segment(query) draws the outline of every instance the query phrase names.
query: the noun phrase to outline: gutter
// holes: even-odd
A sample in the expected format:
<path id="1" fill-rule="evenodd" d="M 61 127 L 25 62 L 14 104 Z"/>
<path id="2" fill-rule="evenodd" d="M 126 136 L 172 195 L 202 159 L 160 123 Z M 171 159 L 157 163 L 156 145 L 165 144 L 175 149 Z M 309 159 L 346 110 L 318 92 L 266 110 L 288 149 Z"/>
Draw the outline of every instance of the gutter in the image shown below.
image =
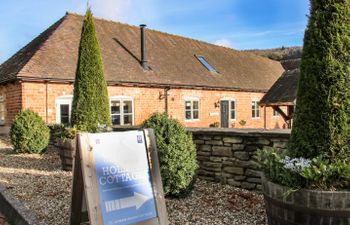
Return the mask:
<path id="1" fill-rule="evenodd" d="M 267 89 L 247 89 L 236 87 L 213 86 L 203 85 L 199 85 L 177 84 L 155 83 L 132 82 L 114 81 L 107 81 L 108 86 L 117 85 L 123 86 L 140 87 L 162 88 L 166 88 L 185 89 L 190 89 L 213 90 L 235 91 L 240 92 L 252 92 L 261 93 L 261 92 L 265 93 L 269 90 Z M 20 81 L 41 82 L 60 83 L 64 83 L 73 84 L 75 80 L 71 79 L 59 78 L 43 78 L 33 77 L 21 76 L 17 76 L 16 78 L 0 81 L 0 84 L 4 84 L 13 81 L 22 80 Z"/>

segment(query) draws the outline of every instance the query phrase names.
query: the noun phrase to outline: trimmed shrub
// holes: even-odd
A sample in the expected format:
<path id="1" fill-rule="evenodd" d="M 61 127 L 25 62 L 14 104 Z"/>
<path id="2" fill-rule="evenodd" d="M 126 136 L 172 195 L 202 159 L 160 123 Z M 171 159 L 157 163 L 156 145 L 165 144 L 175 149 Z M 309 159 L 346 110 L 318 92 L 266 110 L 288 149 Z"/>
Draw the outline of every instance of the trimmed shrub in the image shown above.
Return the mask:
<path id="1" fill-rule="evenodd" d="M 290 149 L 292 156 L 299 157 L 314 158 L 320 155 L 333 161 L 339 158 L 349 157 L 350 127 L 350 24 L 349 20 L 350 16 L 350 5 L 348 0 L 335 1 L 315 0 L 311 0 L 311 11 L 307 28 L 305 33 L 303 50 L 301 64 L 301 72 L 298 87 L 296 108 L 290 142 Z"/>
<path id="2" fill-rule="evenodd" d="M 144 122 L 143 127 L 146 128 L 153 128 L 155 133 L 159 158 L 164 191 L 165 195 L 181 196 L 189 193 L 193 187 L 194 179 L 198 166 L 196 158 L 196 149 L 191 136 L 178 121 L 171 118 L 165 113 L 162 114 L 158 113 L 154 113 L 149 119 Z"/>
<path id="3" fill-rule="evenodd" d="M 111 123 L 107 85 L 104 75 L 102 59 L 99 44 L 96 35 L 95 27 L 91 11 L 92 10 L 88 9 L 83 23 L 79 51 L 78 62 L 74 87 L 74 92 L 72 110 L 71 125 L 82 131 L 94 132 L 98 132 L 100 127 L 111 127 Z"/>
<path id="4" fill-rule="evenodd" d="M 19 153 L 43 153 L 46 149 L 49 143 L 50 131 L 48 127 L 39 115 L 29 109 L 28 109 L 21 112 L 16 116 L 14 121 L 11 126 L 10 133 L 10 139 L 15 151 Z"/>

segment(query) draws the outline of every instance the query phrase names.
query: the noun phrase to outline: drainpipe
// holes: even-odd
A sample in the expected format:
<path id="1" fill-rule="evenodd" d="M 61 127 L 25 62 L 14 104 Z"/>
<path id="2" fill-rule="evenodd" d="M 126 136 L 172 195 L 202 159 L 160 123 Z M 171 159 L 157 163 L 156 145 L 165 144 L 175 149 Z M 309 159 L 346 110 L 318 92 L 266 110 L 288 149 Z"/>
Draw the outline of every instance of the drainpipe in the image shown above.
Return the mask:
<path id="1" fill-rule="evenodd" d="M 165 104 L 165 112 L 168 113 L 168 94 L 169 96 L 168 92 L 170 89 L 170 87 L 166 87 L 164 90 Z"/>
<path id="2" fill-rule="evenodd" d="M 266 110 L 266 106 L 264 106 L 264 129 L 267 129 L 267 122 L 266 119 L 267 121 Z"/>
<path id="3" fill-rule="evenodd" d="M 46 110 L 46 124 L 48 124 L 48 82 L 45 82 L 46 92 L 46 102 L 45 100 L 46 107 L 45 105 L 46 109 L 45 112 Z"/>

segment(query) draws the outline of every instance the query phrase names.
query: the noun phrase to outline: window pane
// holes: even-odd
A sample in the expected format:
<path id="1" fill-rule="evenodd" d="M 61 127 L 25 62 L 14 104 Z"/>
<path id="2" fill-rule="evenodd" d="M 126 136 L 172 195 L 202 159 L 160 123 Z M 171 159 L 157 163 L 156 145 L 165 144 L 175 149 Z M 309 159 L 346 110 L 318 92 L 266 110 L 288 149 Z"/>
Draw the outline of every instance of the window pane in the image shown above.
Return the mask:
<path id="1" fill-rule="evenodd" d="M 233 111 L 235 110 L 231 111 L 231 119 L 235 119 L 235 111 Z"/>
<path id="2" fill-rule="evenodd" d="M 255 115 L 255 110 L 252 110 L 252 118 L 253 118 L 257 117 Z"/>
<path id="3" fill-rule="evenodd" d="M 67 104 L 61 104 L 60 107 L 60 120 L 62 124 L 67 125 L 69 124 L 69 105 Z"/>
<path id="4" fill-rule="evenodd" d="M 191 120 L 191 111 L 186 111 L 185 114 L 185 118 L 189 120 L 190 118 Z"/>
<path id="5" fill-rule="evenodd" d="M 123 101 L 123 112 L 126 113 L 132 113 L 132 101 Z"/>
<path id="6" fill-rule="evenodd" d="M 193 113 L 193 119 L 198 119 L 199 117 L 199 111 L 198 110 L 194 110 Z"/>
<path id="7" fill-rule="evenodd" d="M 120 115 L 114 115 L 110 116 L 112 117 L 112 124 L 115 125 L 120 125 Z"/>
<path id="8" fill-rule="evenodd" d="M 212 65 L 208 63 L 204 57 L 203 56 L 199 56 L 197 57 L 200 62 L 210 71 L 216 71 Z"/>
<path id="9" fill-rule="evenodd" d="M 111 114 L 119 114 L 120 112 L 120 101 L 112 101 L 111 104 Z"/>
<path id="10" fill-rule="evenodd" d="M 191 110 L 191 102 L 189 101 L 185 101 L 185 109 L 187 110 Z"/>
<path id="11" fill-rule="evenodd" d="M 131 127 L 132 123 L 132 115 L 124 115 L 123 119 L 124 117 L 124 124 L 122 125 L 130 125 Z"/>
<path id="12" fill-rule="evenodd" d="M 0 113 L 0 121 L 4 121 L 5 119 L 5 114 L 2 110 Z"/>
<path id="13" fill-rule="evenodd" d="M 199 109 L 199 102 L 197 101 L 193 101 L 193 109 Z"/>
<path id="14" fill-rule="evenodd" d="M 235 101 L 231 101 L 231 110 L 235 110 Z"/>

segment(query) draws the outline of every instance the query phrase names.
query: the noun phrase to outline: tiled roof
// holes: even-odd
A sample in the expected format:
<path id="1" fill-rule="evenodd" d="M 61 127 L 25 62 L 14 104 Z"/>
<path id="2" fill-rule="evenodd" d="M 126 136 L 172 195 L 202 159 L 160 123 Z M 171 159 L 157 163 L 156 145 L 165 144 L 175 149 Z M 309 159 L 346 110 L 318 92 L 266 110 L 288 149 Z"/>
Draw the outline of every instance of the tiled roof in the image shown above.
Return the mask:
<path id="1" fill-rule="evenodd" d="M 300 70 L 298 69 L 293 69 L 295 70 L 290 70 L 283 73 L 283 74 L 273 85 L 270 89 L 264 96 L 259 103 L 262 106 L 269 106 L 278 105 L 280 106 L 293 105 L 295 104 L 297 89 L 298 82 L 300 74 Z"/>
<path id="2" fill-rule="evenodd" d="M 293 70 L 299 68 L 300 68 L 301 60 L 301 58 L 295 58 L 297 59 L 293 59 L 285 60 L 281 61 L 281 63 L 285 70 Z"/>
<path id="3" fill-rule="evenodd" d="M 140 64 L 140 32 L 139 27 L 95 18 L 96 29 L 101 49 L 106 79 L 110 83 L 130 85 L 144 85 L 213 88 L 252 91 L 267 91 L 284 71 L 280 63 L 248 52 L 241 52 L 228 48 L 222 47 L 196 40 L 147 29 L 146 34 L 146 55 L 151 70 L 145 71 Z M 54 24 L 4 63 L 0 67 L 0 83 L 15 79 L 26 79 L 74 81 L 82 23 L 84 16 L 68 13 L 64 17 Z M 219 73 L 209 72 L 194 55 L 202 55 Z"/>

